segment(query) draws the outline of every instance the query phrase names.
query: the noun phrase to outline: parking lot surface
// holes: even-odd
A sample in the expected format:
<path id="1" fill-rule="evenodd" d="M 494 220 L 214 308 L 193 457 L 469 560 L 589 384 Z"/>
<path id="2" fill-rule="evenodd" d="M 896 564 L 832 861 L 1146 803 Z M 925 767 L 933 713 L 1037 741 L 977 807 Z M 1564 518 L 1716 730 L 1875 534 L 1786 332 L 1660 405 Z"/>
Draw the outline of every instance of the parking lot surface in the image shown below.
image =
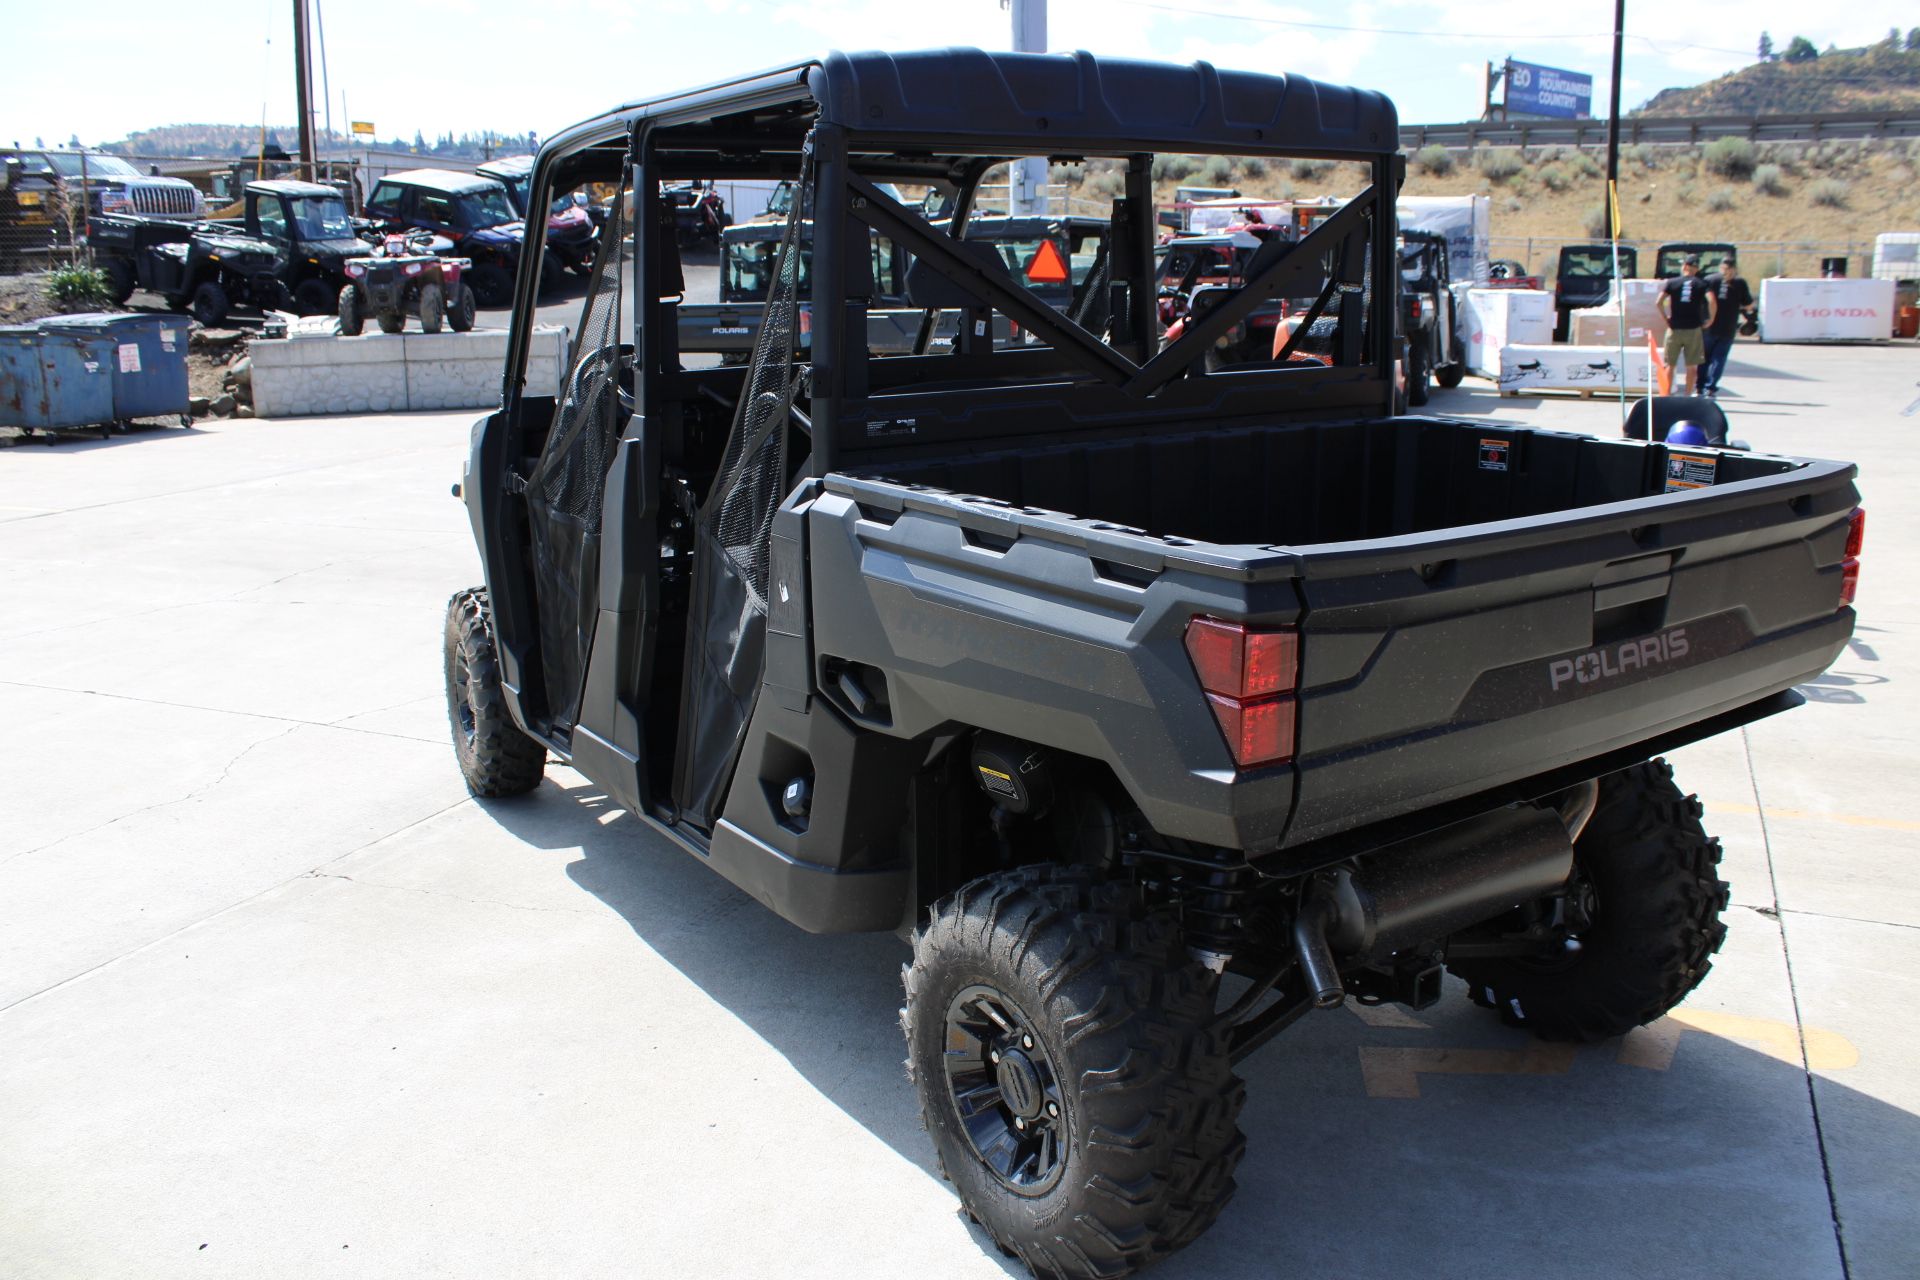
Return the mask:
<path id="1" fill-rule="evenodd" d="M 439 643 L 445 598 L 479 575 L 463 507 L 451 499 L 473 414 L 244 422 L 0 451 L 0 1259 L 4 1276 L 995 1276 L 1016 1273 L 959 1214 L 920 1130 L 895 1021 L 904 944 L 890 936 L 812 937 L 786 925 L 557 766 L 531 798 L 482 805 L 466 796 L 447 744 Z M 1155 1277 L 1912 1277 L 1920 1250 L 1920 1032 L 1920 813 L 1914 809 L 1916 574 L 1911 350 L 1740 347 L 1726 380 L 1734 431 L 1759 449 L 1857 460 L 1869 515 L 1857 639 L 1800 709 L 1677 753 L 1673 764 L 1726 846 L 1730 935 L 1709 979 L 1673 1017 L 1619 1041 L 1578 1049 L 1540 1045 L 1469 1005 L 1458 982 L 1432 1010 L 1346 1009 L 1310 1016 L 1246 1062 L 1248 1155 L 1219 1226 Z M 1620 415 L 1605 401 L 1501 399 L 1473 378 L 1430 408 L 1612 434 Z"/>

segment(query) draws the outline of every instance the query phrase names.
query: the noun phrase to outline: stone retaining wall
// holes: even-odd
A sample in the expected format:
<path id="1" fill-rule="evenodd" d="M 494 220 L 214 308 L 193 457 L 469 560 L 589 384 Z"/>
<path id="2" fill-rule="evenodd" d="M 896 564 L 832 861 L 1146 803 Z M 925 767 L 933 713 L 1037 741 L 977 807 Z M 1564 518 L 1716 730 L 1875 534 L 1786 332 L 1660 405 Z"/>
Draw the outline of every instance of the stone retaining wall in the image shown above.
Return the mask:
<path id="1" fill-rule="evenodd" d="M 253 404 L 258 417 L 270 417 L 492 407 L 498 404 L 509 335 L 503 330 L 476 330 L 468 332 L 369 334 L 357 337 L 299 335 L 277 340 L 255 340 L 250 349 Z M 538 328 L 533 332 L 526 381 L 530 394 L 560 388 L 566 357 L 568 332 L 560 326 Z"/>

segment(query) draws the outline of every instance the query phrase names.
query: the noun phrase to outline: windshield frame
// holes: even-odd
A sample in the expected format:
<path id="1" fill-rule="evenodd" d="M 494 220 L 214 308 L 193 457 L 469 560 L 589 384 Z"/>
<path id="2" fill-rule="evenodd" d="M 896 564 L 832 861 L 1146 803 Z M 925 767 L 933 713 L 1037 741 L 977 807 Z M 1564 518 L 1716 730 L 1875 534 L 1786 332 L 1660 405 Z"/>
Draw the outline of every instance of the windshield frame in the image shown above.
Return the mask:
<path id="1" fill-rule="evenodd" d="M 512 198 L 504 186 L 496 186 L 466 190 L 450 196 L 458 218 L 465 230 L 481 230 L 499 227 L 523 220 L 521 215 L 513 206 Z M 494 210 L 489 207 L 496 203 L 504 216 L 487 220 Z"/>

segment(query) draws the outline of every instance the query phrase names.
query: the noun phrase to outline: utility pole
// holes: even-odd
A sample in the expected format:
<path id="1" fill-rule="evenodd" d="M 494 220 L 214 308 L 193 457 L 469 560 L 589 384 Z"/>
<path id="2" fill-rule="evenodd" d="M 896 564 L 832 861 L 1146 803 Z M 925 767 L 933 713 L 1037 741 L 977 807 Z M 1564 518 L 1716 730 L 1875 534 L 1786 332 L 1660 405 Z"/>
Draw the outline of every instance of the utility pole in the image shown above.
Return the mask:
<path id="1" fill-rule="evenodd" d="M 1011 213 L 1015 215 L 1047 215 L 1048 201 L 1045 191 L 1048 174 L 1048 163 L 1046 157 L 1029 157 L 1013 161 L 1009 178 Z M 1048 49 L 1046 0 L 1002 0 L 1011 8 L 1013 48 L 1015 52 L 1045 53 Z"/>
<path id="2" fill-rule="evenodd" d="M 1625 0 L 1615 0 L 1615 18 L 1613 36 L 1612 67 L 1606 172 L 1606 217 L 1609 241 L 1616 241 L 1621 231 L 1617 221 L 1617 194 L 1620 104 Z"/>
<path id="3" fill-rule="evenodd" d="M 312 111 L 310 102 L 311 82 L 308 43 L 308 17 L 307 0 L 293 0 L 294 22 L 294 53 L 296 65 L 296 92 L 298 119 L 298 151 L 302 176 L 308 181 L 314 181 L 316 154 Z"/>

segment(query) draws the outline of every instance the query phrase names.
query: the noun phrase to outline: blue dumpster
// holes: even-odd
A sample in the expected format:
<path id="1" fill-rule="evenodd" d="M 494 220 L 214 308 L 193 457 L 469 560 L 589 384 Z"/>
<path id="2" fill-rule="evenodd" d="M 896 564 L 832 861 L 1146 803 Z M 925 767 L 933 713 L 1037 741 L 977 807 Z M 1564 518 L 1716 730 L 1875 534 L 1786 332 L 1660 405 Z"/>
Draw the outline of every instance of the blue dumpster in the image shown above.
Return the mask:
<path id="1" fill-rule="evenodd" d="M 25 326 L 0 328 L 0 425 L 42 431 L 99 426 L 104 437 L 114 420 L 112 367 L 116 343 L 106 334 L 52 333 Z"/>
<path id="2" fill-rule="evenodd" d="M 186 317 L 119 313 L 91 313 L 45 318 L 38 327 L 47 333 L 74 333 L 111 338 L 115 346 L 112 355 L 113 417 L 123 423 L 137 418 L 176 417 L 185 425 L 191 425 L 187 363 L 188 323 Z"/>

